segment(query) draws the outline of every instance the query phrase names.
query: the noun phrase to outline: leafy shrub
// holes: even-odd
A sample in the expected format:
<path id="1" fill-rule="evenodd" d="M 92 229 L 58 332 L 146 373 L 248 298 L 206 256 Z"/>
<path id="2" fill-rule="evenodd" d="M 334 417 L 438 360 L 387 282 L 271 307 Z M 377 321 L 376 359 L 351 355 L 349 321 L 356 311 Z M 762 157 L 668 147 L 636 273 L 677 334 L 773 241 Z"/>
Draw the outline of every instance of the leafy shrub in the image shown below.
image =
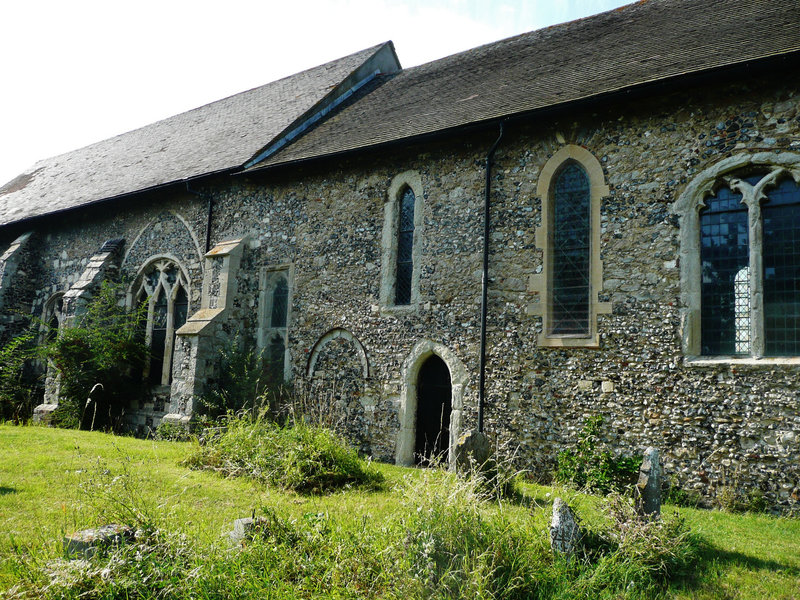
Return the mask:
<path id="1" fill-rule="evenodd" d="M 97 383 L 102 384 L 102 394 L 95 402 L 95 412 L 91 420 L 97 428 L 113 428 L 118 425 L 123 411 L 130 401 L 142 393 L 141 371 L 149 351 L 142 338 L 146 306 L 130 312 L 120 304 L 121 286 L 104 282 L 73 326 L 60 328 L 58 335 L 45 346 L 45 355 L 61 374 L 59 407 L 53 414 L 53 423 L 65 427 L 76 428 L 81 426 L 90 392 Z"/>
<path id="2" fill-rule="evenodd" d="M 0 420 L 11 420 L 18 423 L 27 421 L 32 415 L 34 406 L 37 401 L 36 386 L 36 379 L 29 361 L 36 357 L 36 333 L 32 330 L 28 330 L 0 347 Z"/>
<path id="3" fill-rule="evenodd" d="M 615 456 L 607 449 L 599 449 L 600 439 L 599 435 L 604 418 L 600 415 L 587 419 L 574 450 L 568 449 L 559 453 L 555 478 L 558 482 L 571 484 L 579 488 L 601 494 L 607 494 L 614 491 L 623 492 L 637 481 L 642 456 Z"/>
<path id="4" fill-rule="evenodd" d="M 320 493 L 347 486 L 378 487 L 383 480 L 383 475 L 361 458 L 345 441 L 330 430 L 300 423 L 284 427 L 262 419 L 243 419 L 230 419 L 226 431 L 198 448 L 184 463 L 190 467 L 216 470 L 229 476 L 246 476 L 279 487 L 306 493 Z"/>

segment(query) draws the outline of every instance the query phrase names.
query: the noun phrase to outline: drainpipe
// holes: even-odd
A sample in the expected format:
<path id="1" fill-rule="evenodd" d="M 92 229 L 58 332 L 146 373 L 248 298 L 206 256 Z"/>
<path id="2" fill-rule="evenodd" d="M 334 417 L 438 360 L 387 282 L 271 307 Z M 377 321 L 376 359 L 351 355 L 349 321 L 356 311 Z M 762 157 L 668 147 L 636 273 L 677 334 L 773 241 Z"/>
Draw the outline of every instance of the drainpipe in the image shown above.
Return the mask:
<path id="1" fill-rule="evenodd" d="M 488 304 L 489 262 L 490 218 L 491 165 L 494 154 L 503 136 L 504 130 L 504 121 L 499 122 L 500 129 L 498 137 L 487 153 L 485 164 L 486 179 L 485 183 L 484 216 L 482 287 L 480 346 L 479 383 L 478 431 L 482 433 L 484 429 L 485 383 L 486 349 L 486 331 Z"/>
<path id="2" fill-rule="evenodd" d="M 212 195 L 208 194 L 207 196 L 200 192 L 191 188 L 188 179 L 186 182 L 186 188 L 187 192 L 194 195 L 199 198 L 207 198 L 208 204 L 207 215 L 205 247 L 205 252 L 208 253 L 211 248 L 211 229 L 213 205 L 212 200 Z"/>

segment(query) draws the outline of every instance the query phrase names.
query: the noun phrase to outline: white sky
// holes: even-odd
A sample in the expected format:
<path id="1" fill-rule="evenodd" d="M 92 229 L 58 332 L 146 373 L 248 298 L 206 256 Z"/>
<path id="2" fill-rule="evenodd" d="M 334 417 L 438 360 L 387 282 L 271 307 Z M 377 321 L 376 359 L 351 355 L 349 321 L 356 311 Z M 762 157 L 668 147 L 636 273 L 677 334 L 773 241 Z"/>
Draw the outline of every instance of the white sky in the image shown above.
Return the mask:
<path id="1" fill-rule="evenodd" d="M 263 0 L 2 0 L 0 14 L 0 185 L 31 167 L 38 160 L 72 150 L 392 39 L 402 65 L 409 67 L 516 34 L 608 10 L 629 2 L 625 0 Z"/>

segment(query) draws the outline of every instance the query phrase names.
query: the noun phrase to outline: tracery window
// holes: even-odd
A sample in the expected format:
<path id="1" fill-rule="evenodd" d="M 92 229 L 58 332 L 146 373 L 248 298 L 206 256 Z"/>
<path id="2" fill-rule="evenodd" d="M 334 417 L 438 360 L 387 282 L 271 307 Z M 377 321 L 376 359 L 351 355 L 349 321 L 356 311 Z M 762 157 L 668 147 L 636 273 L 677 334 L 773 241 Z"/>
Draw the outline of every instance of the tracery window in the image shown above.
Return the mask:
<path id="1" fill-rule="evenodd" d="M 706 357 L 727 359 L 800 356 L 800 156 L 788 153 L 776 154 L 761 153 L 732 157 L 701 172 L 688 186 L 676 203 L 675 210 L 683 216 L 681 222 L 683 326 L 684 352 L 690 357 Z"/>
<path id="2" fill-rule="evenodd" d="M 701 297 L 702 355 L 711 355 L 800 356 L 800 186 L 779 170 L 766 174 L 725 178 L 714 195 L 708 197 L 700 213 L 701 231 L 700 235 L 702 272 Z"/>
<path id="3" fill-rule="evenodd" d="M 139 283 L 134 296 L 137 305 L 147 303 L 147 318 L 143 332 L 145 341 L 150 349 L 150 359 L 144 369 L 144 377 L 154 386 L 170 384 L 172 375 L 172 364 L 175 339 L 175 333 L 187 320 L 189 305 L 188 283 L 185 275 L 177 263 L 166 258 L 154 261 L 148 265 L 138 279 Z"/>

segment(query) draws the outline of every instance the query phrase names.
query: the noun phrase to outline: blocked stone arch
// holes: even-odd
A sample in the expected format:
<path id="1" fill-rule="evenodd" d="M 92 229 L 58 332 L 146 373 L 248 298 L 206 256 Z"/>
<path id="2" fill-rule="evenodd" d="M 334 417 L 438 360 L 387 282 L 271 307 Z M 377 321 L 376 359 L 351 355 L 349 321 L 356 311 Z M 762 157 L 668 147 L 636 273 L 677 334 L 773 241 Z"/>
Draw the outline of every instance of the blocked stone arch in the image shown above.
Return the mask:
<path id="1" fill-rule="evenodd" d="M 338 328 L 328 332 L 321 337 L 314 346 L 308 361 L 307 372 L 311 396 L 315 400 L 314 409 L 320 413 L 313 416 L 322 420 L 345 436 L 364 453 L 371 453 L 370 434 L 370 417 L 364 407 L 372 404 L 367 392 L 367 382 L 369 375 L 369 364 L 366 352 L 360 341 L 350 331 Z"/>
<path id="2" fill-rule="evenodd" d="M 127 247 L 121 263 L 120 270 L 123 280 L 131 281 L 137 277 L 145 266 L 155 258 L 160 257 L 168 258 L 179 264 L 191 285 L 190 303 L 193 307 L 200 305 L 203 273 L 203 253 L 197 239 L 186 220 L 174 211 L 164 211 L 145 225 Z"/>
<path id="3" fill-rule="evenodd" d="M 170 219 L 174 219 L 180 223 L 191 241 L 195 255 L 195 260 L 199 261 L 203 254 L 199 241 L 186 220 L 177 212 L 170 210 L 163 213 L 153 219 L 144 226 L 129 245 L 128 245 L 121 264 L 123 269 L 130 266 L 129 258 L 133 257 L 133 262 L 136 263 L 136 250 L 139 245 L 138 243 L 144 234 L 153 229 L 156 224 L 165 222 L 165 218 Z M 182 256 L 184 261 L 190 258 L 187 256 Z M 152 247 L 150 243 L 145 246 Z"/>
<path id="4" fill-rule="evenodd" d="M 404 466 L 414 465 L 414 454 L 417 406 L 417 385 L 420 369 L 427 359 L 434 354 L 443 360 L 449 369 L 451 380 L 451 397 L 450 436 L 448 447 L 448 463 L 452 465 L 454 458 L 454 446 L 461 433 L 464 391 L 469 381 L 469 376 L 465 366 L 455 353 L 445 345 L 429 340 L 422 340 L 416 344 L 404 361 L 401 368 L 400 423 L 400 430 L 398 434 L 395 458 L 395 463 Z"/>
<path id="5" fill-rule="evenodd" d="M 351 342 L 355 348 L 357 355 L 362 366 L 362 374 L 364 379 L 369 378 L 369 364 L 365 348 L 357 338 L 346 329 L 339 328 L 335 328 L 324 334 L 315 344 L 310 354 L 307 367 L 307 377 L 313 377 L 321 351 L 330 341 L 338 338 L 342 338 Z"/>

